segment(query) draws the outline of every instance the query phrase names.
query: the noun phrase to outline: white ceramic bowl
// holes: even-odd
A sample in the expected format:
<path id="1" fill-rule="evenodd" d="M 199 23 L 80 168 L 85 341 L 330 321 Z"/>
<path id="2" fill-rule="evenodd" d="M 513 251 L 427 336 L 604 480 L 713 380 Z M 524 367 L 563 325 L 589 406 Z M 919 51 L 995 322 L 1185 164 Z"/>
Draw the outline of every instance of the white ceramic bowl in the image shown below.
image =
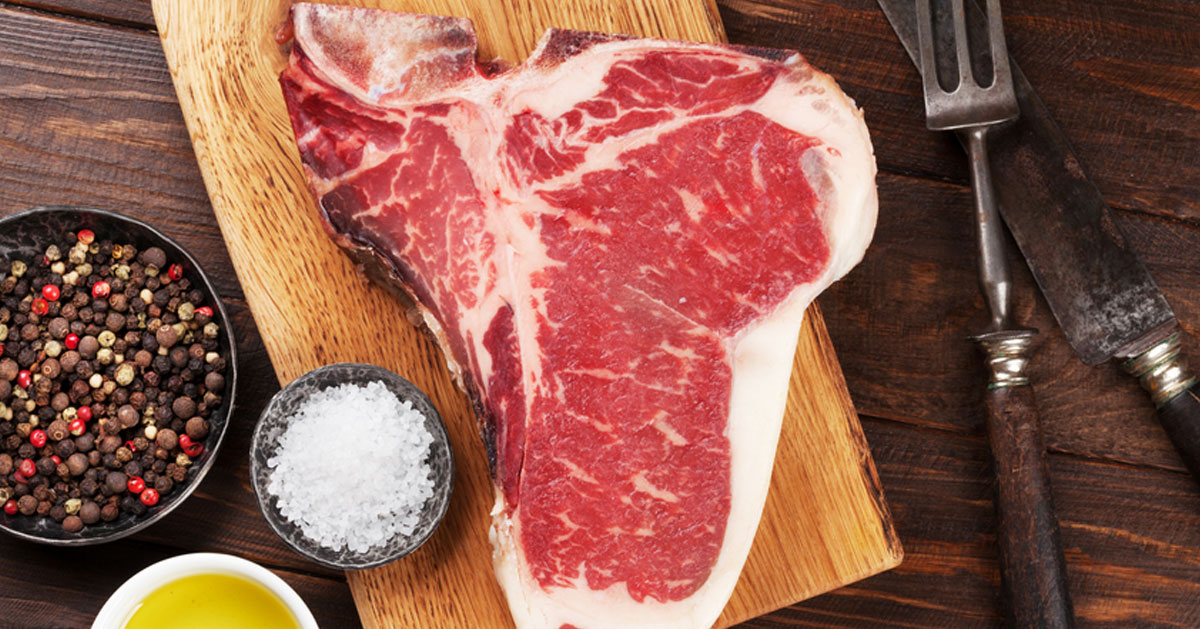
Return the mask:
<path id="1" fill-rule="evenodd" d="M 92 625 L 92 629 L 121 629 L 130 617 L 135 607 L 157 588 L 169 582 L 185 577 L 198 574 L 224 574 L 237 576 L 259 584 L 274 594 L 289 610 L 297 620 L 301 629 L 319 629 L 311 612 L 296 592 L 280 578 L 268 570 L 250 561 L 230 555 L 214 553 L 194 553 L 172 557 L 151 565 L 131 577 L 112 594 L 100 611 Z"/>

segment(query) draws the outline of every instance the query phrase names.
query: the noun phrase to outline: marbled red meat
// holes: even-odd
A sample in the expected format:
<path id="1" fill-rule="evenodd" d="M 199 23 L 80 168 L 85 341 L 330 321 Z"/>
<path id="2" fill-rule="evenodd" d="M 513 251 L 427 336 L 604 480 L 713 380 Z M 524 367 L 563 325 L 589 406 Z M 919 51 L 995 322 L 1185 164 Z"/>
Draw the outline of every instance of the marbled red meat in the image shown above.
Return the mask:
<path id="1" fill-rule="evenodd" d="M 341 245 L 379 260 L 419 305 L 460 381 L 477 402 L 497 490 L 493 530 L 496 570 L 519 626 L 708 626 L 719 614 L 745 561 L 766 495 L 802 312 L 817 293 L 859 261 L 874 229 L 874 162 L 862 116 L 831 80 L 794 53 L 551 30 L 526 62 L 508 70 L 476 64 L 473 26 L 467 20 L 298 3 L 293 9 L 294 47 L 281 80 L 305 170 L 329 232 Z"/>

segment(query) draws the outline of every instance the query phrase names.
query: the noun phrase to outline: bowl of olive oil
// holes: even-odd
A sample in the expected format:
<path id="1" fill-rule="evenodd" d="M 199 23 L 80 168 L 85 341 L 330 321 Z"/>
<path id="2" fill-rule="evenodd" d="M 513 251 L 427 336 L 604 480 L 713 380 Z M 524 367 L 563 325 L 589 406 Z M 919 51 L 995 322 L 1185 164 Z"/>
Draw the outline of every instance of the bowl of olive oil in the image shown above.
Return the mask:
<path id="1" fill-rule="evenodd" d="M 316 629 L 317 625 L 309 609 L 291 587 L 268 570 L 252 562 L 229 555 L 213 553 L 195 553 L 175 557 L 153 564 L 126 581 L 107 601 L 94 622 L 93 629 L 216 629 L 254 627 L 266 627 L 284 629 Z"/>

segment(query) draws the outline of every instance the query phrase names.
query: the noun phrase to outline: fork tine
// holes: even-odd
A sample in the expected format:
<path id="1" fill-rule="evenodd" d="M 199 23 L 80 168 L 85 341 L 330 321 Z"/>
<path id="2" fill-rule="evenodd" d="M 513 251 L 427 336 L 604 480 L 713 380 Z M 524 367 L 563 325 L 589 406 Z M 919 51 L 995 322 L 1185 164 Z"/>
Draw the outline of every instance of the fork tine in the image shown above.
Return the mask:
<path id="1" fill-rule="evenodd" d="M 963 0 L 951 0 L 951 9 L 959 78 L 959 88 L 975 83 L 971 66 L 969 41 L 967 37 L 966 17 Z"/>
<path id="2" fill-rule="evenodd" d="M 927 96 L 938 89 L 937 70 L 935 56 L 935 48 L 932 29 L 933 23 L 931 4 L 933 0 L 916 0 L 918 37 L 920 60 L 920 66 L 925 92 Z"/>
<path id="3" fill-rule="evenodd" d="M 1003 24 L 999 0 L 987 0 L 986 4 L 987 10 L 989 44 L 991 49 L 993 64 L 993 86 L 1004 86 L 1011 83 L 1011 72 L 1006 45 L 1006 40 L 1003 30 Z"/>

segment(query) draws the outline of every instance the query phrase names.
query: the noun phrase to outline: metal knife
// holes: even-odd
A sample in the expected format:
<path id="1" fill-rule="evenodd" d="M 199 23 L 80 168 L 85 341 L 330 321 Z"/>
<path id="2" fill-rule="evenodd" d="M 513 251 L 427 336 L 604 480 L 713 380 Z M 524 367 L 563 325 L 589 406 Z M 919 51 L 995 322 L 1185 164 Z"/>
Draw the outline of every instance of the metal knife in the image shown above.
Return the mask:
<path id="1" fill-rule="evenodd" d="M 1112 218 L 1110 208 L 1080 166 L 1072 148 L 1015 62 L 1010 61 L 1013 81 L 1022 117 L 995 129 L 990 138 L 991 163 L 1000 212 L 1073 349 L 1085 364 L 1096 365 L 1111 359 L 1119 360 L 1125 371 L 1138 378 L 1156 406 L 1159 419 L 1193 477 L 1200 482 L 1200 401 L 1196 381 L 1180 352 L 1180 331 L 1172 309 Z M 877 0 L 913 62 L 919 66 L 915 3 L 911 0 Z M 970 37 L 985 37 L 985 18 L 974 1 L 965 2 Z"/>

